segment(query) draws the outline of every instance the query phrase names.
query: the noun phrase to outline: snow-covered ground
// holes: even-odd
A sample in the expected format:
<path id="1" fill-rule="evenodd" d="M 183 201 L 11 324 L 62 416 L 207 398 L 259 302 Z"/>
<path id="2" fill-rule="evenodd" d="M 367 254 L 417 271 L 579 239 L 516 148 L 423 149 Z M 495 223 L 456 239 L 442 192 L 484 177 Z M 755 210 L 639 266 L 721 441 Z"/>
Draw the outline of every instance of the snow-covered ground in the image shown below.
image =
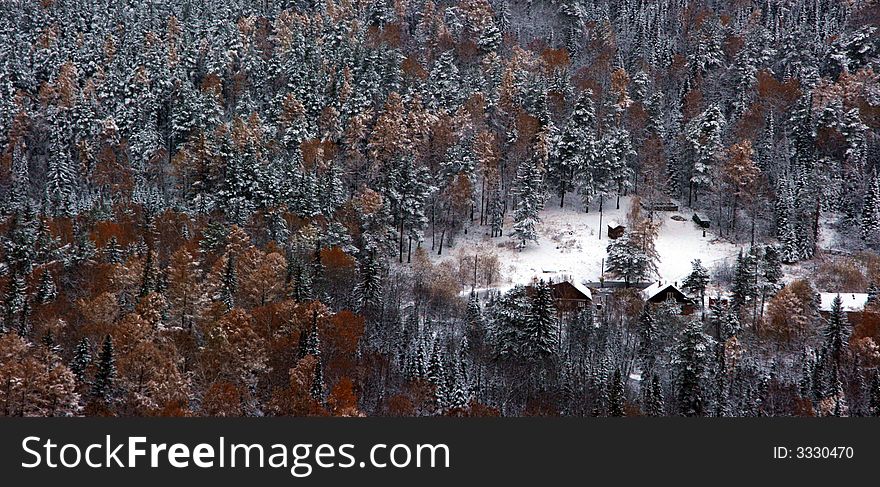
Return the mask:
<path id="1" fill-rule="evenodd" d="M 840 215 L 836 213 L 822 212 L 819 218 L 819 229 L 817 241 L 817 245 L 820 249 L 828 251 L 833 251 L 838 247 L 839 241 L 838 233 L 834 227 L 834 224 L 840 219 Z"/>
<path id="2" fill-rule="evenodd" d="M 519 283 L 527 283 L 535 277 L 557 274 L 566 274 L 579 281 L 597 281 L 601 275 L 603 259 L 607 258 L 607 224 L 613 221 L 625 224 L 631 198 L 622 196 L 619 209 L 615 209 L 615 200 L 611 198 L 605 202 L 605 210 L 602 217 L 602 231 L 599 239 L 599 212 L 593 209 L 588 213 L 573 207 L 560 208 L 551 199 L 541 214 L 542 221 L 539 226 L 539 242 L 531 242 L 522 250 L 516 249 L 510 235 L 510 221 L 506 222 L 503 237 L 490 238 L 483 227 L 472 227 L 467 235 L 459 234 L 452 247 L 444 250 L 444 256 L 432 255 L 436 262 L 456 258 L 462 250 L 467 256 L 478 252 L 495 252 L 501 264 L 501 275 L 497 288 L 504 289 Z M 693 213 L 688 209 L 678 212 L 656 212 L 654 217 L 662 223 L 656 245 L 661 260 L 658 265 L 659 279 L 676 280 L 689 273 L 692 259 L 700 258 L 705 267 L 711 270 L 717 262 L 727 259 L 734 259 L 740 247 L 718 237 L 709 229 L 703 238 L 703 231 L 691 219 Z M 675 214 L 684 217 L 683 222 L 672 219 Z"/>

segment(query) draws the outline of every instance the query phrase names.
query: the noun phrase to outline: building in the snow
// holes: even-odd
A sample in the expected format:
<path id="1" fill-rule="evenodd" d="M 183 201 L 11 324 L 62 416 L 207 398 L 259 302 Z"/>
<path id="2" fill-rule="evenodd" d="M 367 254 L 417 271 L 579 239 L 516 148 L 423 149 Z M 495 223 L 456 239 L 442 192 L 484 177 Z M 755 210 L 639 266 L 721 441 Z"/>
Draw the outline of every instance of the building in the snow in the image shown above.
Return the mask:
<path id="1" fill-rule="evenodd" d="M 592 306 L 593 297 L 590 289 L 569 275 L 556 275 L 546 280 L 550 287 L 557 313 L 561 317 L 569 314 L 578 312 L 588 307 Z"/>
<path id="2" fill-rule="evenodd" d="M 646 303 L 655 304 L 661 304 L 668 301 L 675 301 L 681 308 L 683 314 L 690 314 L 694 312 L 695 308 L 694 302 L 680 289 L 678 281 L 665 281 L 661 279 L 653 283 L 641 291 L 641 294 Z"/>
<path id="3" fill-rule="evenodd" d="M 611 239 L 615 239 L 619 238 L 624 235 L 625 230 L 625 226 L 621 224 L 616 221 L 611 221 L 607 227 L 607 236 Z"/>
<path id="4" fill-rule="evenodd" d="M 841 299 L 842 308 L 845 313 L 858 313 L 864 311 L 869 302 L 869 293 L 840 293 L 824 292 L 819 294 L 819 313 L 825 316 L 831 312 L 834 299 L 839 295 Z"/>
<path id="5" fill-rule="evenodd" d="M 562 282 L 551 283 L 550 285 L 557 310 L 560 315 L 564 314 L 577 312 L 591 306 L 592 302 L 592 296 L 590 290 L 584 286 L 572 281 L 560 281 Z"/>

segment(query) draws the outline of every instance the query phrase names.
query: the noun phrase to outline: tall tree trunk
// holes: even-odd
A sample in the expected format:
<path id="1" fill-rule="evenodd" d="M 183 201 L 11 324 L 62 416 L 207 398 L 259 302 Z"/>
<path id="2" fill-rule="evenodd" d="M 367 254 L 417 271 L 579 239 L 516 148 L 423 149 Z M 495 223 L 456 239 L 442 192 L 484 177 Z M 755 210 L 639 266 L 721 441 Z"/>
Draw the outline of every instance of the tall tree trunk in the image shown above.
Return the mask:
<path id="1" fill-rule="evenodd" d="M 732 218 L 731 231 L 736 236 L 736 223 L 737 213 L 738 194 L 735 192 L 733 196 L 732 214 L 731 217 Z"/>
<path id="2" fill-rule="evenodd" d="M 404 221 L 402 217 L 401 219 L 399 230 L 399 263 L 403 263 L 403 258 L 404 238 Z"/>

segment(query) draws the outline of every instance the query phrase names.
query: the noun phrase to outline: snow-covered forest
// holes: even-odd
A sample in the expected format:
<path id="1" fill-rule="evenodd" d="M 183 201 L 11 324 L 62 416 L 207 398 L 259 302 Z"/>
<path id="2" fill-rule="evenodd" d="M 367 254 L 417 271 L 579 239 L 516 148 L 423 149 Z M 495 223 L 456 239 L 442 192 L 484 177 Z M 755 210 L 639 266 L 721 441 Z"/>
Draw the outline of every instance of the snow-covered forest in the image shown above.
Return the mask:
<path id="1" fill-rule="evenodd" d="M 880 1 L 863 0 L 4 0 L 0 13 L 0 416 L 271 416 L 282 415 L 403 416 L 453 415 L 698 416 L 880 415 L 880 70 Z"/>

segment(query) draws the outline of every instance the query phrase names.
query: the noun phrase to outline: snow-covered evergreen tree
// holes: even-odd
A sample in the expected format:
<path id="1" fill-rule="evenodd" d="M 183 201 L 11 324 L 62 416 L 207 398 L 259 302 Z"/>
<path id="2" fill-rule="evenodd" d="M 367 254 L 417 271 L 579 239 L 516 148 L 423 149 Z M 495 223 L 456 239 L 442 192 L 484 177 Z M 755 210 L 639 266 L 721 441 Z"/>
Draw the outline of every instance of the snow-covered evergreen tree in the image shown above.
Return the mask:
<path id="1" fill-rule="evenodd" d="M 529 242 L 538 242 L 537 226 L 540 221 L 540 212 L 543 208 L 545 198 L 543 174 L 537 158 L 530 157 L 521 161 L 514 183 L 514 189 L 516 200 L 513 217 L 514 221 L 511 237 L 517 241 L 520 247 L 524 247 Z"/>

